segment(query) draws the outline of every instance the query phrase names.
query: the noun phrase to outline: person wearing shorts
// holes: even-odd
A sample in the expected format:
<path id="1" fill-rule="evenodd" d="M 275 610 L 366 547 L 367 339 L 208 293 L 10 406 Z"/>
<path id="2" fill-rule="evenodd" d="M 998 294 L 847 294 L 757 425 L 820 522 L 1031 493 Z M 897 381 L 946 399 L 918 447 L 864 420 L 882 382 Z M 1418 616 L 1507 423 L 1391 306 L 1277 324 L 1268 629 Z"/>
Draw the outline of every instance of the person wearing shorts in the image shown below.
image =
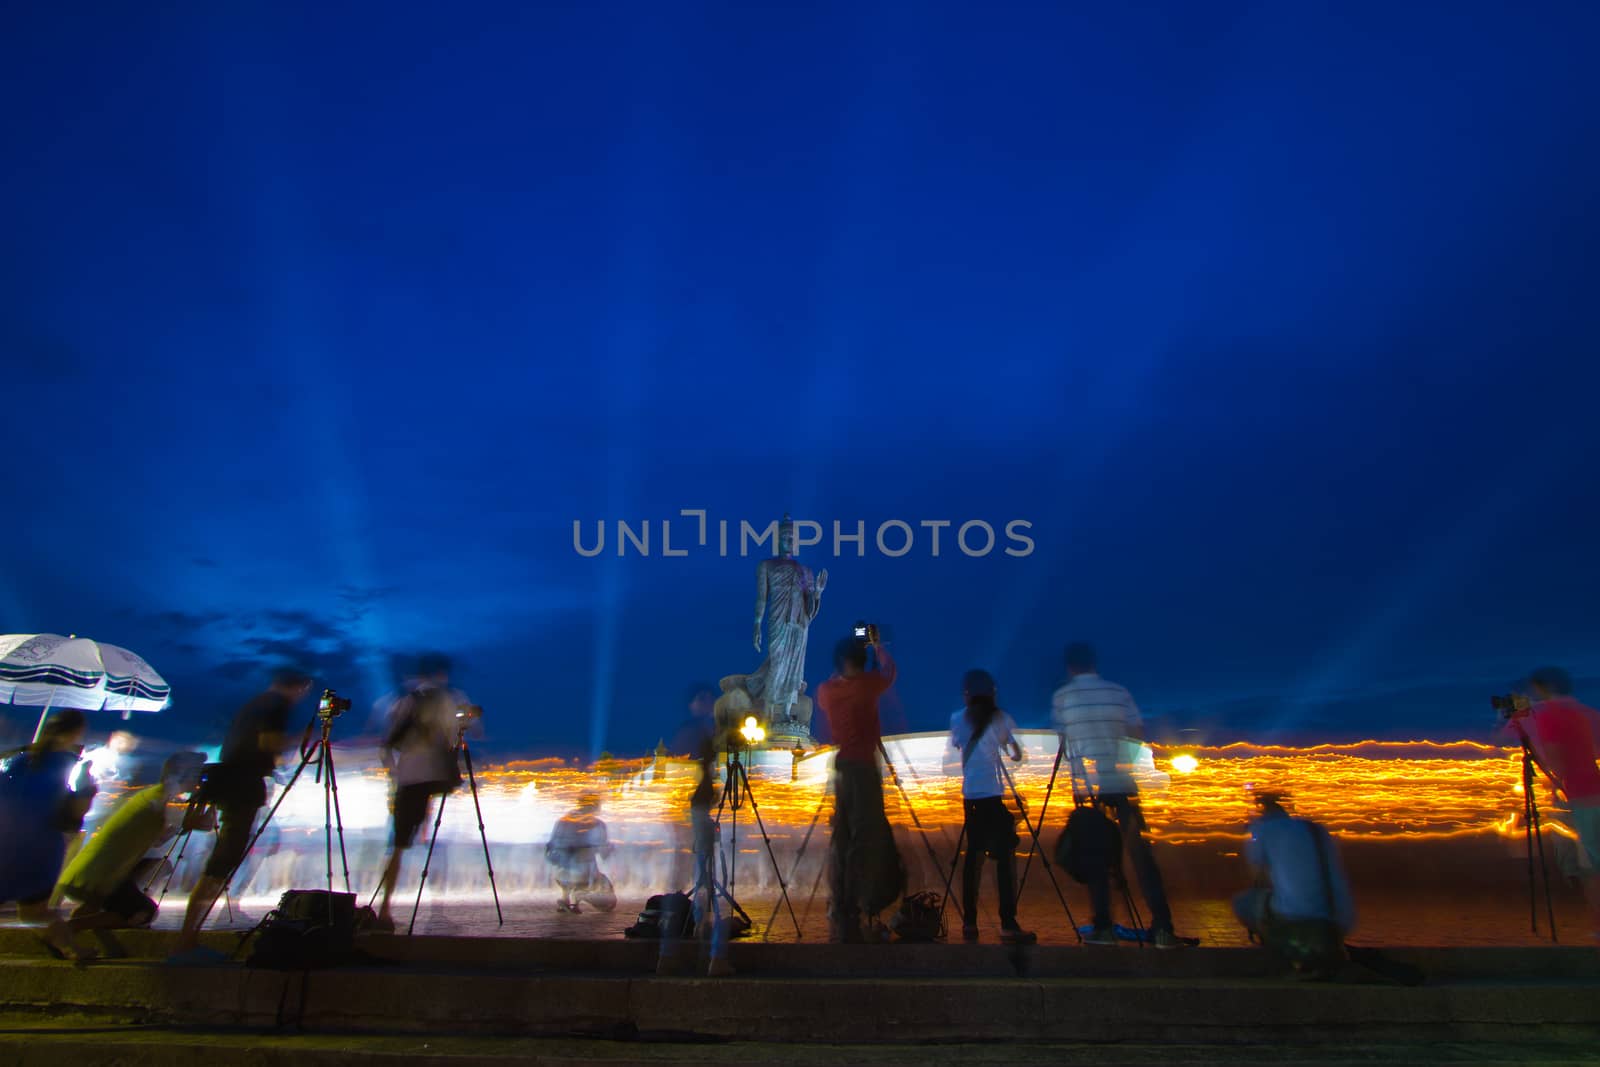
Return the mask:
<path id="1" fill-rule="evenodd" d="M 393 782 L 391 848 L 380 880 L 379 909 L 374 924 L 377 930 L 394 930 L 391 902 L 405 852 L 415 844 L 422 825 L 429 820 L 434 797 L 445 797 L 461 783 L 457 750 L 463 731 L 481 721 L 465 695 L 449 687 L 450 661 L 440 654 L 422 656 L 405 690 L 391 705 L 383 746 L 384 758 Z"/>

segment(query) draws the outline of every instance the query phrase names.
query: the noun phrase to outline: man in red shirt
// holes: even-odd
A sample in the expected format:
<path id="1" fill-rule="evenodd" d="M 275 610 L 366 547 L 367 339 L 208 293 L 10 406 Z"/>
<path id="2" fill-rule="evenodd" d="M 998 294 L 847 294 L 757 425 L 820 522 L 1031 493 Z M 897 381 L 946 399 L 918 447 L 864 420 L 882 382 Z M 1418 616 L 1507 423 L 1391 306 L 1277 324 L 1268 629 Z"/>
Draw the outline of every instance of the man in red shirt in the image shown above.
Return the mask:
<path id="1" fill-rule="evenodd" d="M 1570 822 L 1578 837 L 1578 858 L 1584 891 L 1589 907 L 1594 935 L 1600 942 L 1600 769 L 1595 761 L 1600 757 L 1600 713 L 1573 698 L 1571 677 L 1561 668 L 1545 667 L 1531 673 L 1527 685 L 1535 701 L 1526 715 L 1509 720 L 1508 727 L 1527 739 L 1540 766 L 1562 794 L 1570 810 Z"/>
<path id="2" fill-rule="evenodd" d="M 884 810 L 882 772 L 877 761 L 881 732 L 877 700 L 895 681 L 896 666 L 882 643 L 845 638 L 835 648 L 836 673 L 817 689 L 817 700 L 838 748 L 833 769 L 835 804 L 830 845 L 830 928 L 832 941 L 861 942 L 861 912 L 875 913 L 899 895 L 900 885 L 890 885 L 894 877 L 881 872 L 898 870 L 898 856 Z M 876 652 L 877 669 L 867 670 L 868 648 Z"/>

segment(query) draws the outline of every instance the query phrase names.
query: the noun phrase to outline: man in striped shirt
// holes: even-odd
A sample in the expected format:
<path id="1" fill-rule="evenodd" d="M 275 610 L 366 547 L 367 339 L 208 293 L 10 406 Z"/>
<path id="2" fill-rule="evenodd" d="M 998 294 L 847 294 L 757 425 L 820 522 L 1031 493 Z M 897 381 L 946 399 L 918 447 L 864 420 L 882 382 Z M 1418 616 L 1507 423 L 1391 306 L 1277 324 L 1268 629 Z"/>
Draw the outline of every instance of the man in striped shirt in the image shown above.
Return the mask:
<path id="1" fill-rule="evenodd" d="M 1122 832 L 1124 851 L 1128 854 L 1150 913 L 1149 937 L 1158 948 L 1174 948 L 1182 944 L 1175 935 L 1163 881 L 1144 833 L 1145 823 L 1137 800 L 1138 788 L 1129 770 L 1143 742 L 1143 723 L 1138 709 L 1127 688 L 1099 677 L 1094 647 L 1082 641 L 1068 645 L 1065 655 L 1069 681 L 1054 693 L 1052 714 L 1073 779 L 1074 794 L 1095 796 L 1108 816 L 1115 818 Z M 1088 883 L 1093 909 L 1093 929 L 1085 943 L 1104 945 L 1118 944 L 1111 916 L 1110 872 L 1107 868 Z"/>

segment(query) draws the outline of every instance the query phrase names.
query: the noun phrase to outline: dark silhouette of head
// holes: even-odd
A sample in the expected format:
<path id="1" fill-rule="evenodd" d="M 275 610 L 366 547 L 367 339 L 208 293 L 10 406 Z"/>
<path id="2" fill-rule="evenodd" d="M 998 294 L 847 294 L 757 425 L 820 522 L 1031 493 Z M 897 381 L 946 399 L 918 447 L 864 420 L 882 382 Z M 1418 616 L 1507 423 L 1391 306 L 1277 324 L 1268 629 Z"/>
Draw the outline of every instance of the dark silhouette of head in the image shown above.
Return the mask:
<path id="1" fill-rule="evenodd" d="M 1573 684 L 1569 673 L 1561 667 L 1545 666 L 1532 671 L 1528 678 L 1528 686 L 1539 699 L 1549 699 L 1556 696 L 1570 696 L 1573 691 Z"/>
<path id="2" fill-rule="evenodd" d="M 442 653 L 430 652 L 418 657 L 415 676 L 419 680 L 441 685 L 448 682 L 452 667 L 451 659 Z"/>
<path id="3" fill-rule="evenodd" d="M 292 702 L 297 702 L 309 692 L 313 680 L 309 674 L 295 668 L 285 667 L 275 671 L 272 678 L 271 688 L 286 697 Z"/>
<path id="4" fill-rule="evenodd" d="M 971 736 L 975 740 L 987 729 L 997 712 L 997 689 L 994 678 L 986 670 L 974 669 L 966 672 L 963 677 L 962 686 L 966 710 L 966 718 L 971 730 Z"/>
<path id="5" fill-rule="evenodd" d="M 40 755 L 47 752 L 65 749 L 81 743 L 87 724 L 87 719 L 81 710 L 68 708 L 55 711 L 44 723 L 37 738 L 30 748 L 33 754 Z"/>
<path id="6" fill-rule="evenodd" d="M 705 682 L 696 682 L 687 687 L 685 694 L 685 702 L 690 714 L 698 718 L 708 718 L 712 716 L 718 695 L 717 687 Z"/>
<path id="7" fill-rule="evenodd" d="M 1090 643 L 1082 641 L 1076 641 L 1067 645 L 1064 654 L 1065 666 L 1070 676 L 1097 672 L 1097 658 L 1095 650 Z"/>

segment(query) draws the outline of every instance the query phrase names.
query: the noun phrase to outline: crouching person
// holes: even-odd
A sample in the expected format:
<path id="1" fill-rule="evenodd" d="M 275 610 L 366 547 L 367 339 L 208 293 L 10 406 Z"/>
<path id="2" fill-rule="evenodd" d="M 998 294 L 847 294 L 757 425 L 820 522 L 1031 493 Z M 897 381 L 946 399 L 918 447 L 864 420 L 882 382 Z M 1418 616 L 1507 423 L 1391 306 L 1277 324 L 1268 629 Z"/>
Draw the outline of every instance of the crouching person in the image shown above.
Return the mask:
<path id="1" fill-rule="evenodd" d="M 600 800 L 596 794 L 586 794 L 580 798 L 577 808 L 557 821 L 546 849 L 546 858 L 554 870 L 556 883 L 563 892 L 557 906 L 558 911 L 576 914 L 581 912 L 581 902 L 605 912 L 615 911 L 617 899 L 612 882 L 598 867 L 598 858 L 611 854 L 605 822 L 599 818 Z"/>
<path id="2" fill-rule="evenodd" d="M 157 904 L 142 889 L 137 879 L 147 854 L 180 830 L 169 817 L 169 807 L 176 800 L 198 788 L 205 755 L 198 752 L 179 752 L 165 760 L 160 783 L 140 790 L 125 798 L 64 868 L 58 887 L 64 897 L 79 904 L 67 923 L 72 933 L 91 931 L 100 936 L 110 954 L 121 955 L 120 946 L 103 931 L 150 926 L 156 916 Z M 181 819 L 182 830 L 213 830 L 215 819 L 209 808 L 191 806 Z"/>
<path id="3" fill-rule="evenodd" d="M 1256 885 L 1233 898 L 1234 912 L 1254 938 L 1291 964 L 1301 976 L 1319 979 L 1331 978 L 1345 958 L 1344 939 L 1354 926 L 1355 912 L 1351 889 L 1335 843 L 1326 829 L 1312 820 L 1291 816 L 1282 805 L 1283 794 L 1262 792 L 1255 795 L 1261 814 L 1249 824 L 1246 856 L 1255 871 Z"/>

